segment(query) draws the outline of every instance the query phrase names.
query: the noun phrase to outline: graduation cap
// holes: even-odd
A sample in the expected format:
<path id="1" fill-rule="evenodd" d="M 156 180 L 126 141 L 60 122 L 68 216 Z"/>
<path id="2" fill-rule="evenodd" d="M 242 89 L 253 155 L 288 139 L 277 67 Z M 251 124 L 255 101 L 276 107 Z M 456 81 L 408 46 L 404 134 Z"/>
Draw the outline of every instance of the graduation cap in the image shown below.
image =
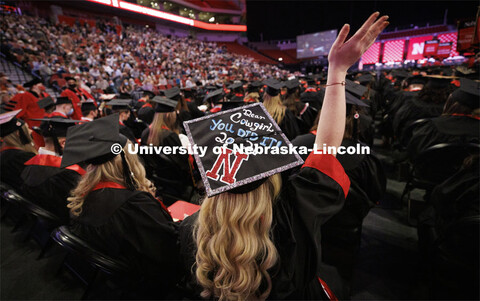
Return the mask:
<path id="1" fill-rule="evenodd" d="M 354 95 L 347 91 L 345 94 L 346 96 L 346 102 L 347 104 L 356 105 L 362 107 L 366 107 L 370 106 L 358 98 Z"/>
<path id="2" fill-rule="evenodd" d="M 81 105 L 81 111 L 84 112 L 94 111 L 98 108 L 97 107 L 94 102 L 83 102 Z"/>
<path id="3" fill-rule="evenodd" d="M 237 89 L 241 87 L 243 87 L 243 83 L 239 81 L 237 81 L 227 87 L 228 89 L 233 90 Z"/>
<path id="4" fill-rule="evenodd" d="M 407 85 L 418 84 L 426 85 L 427 80 L 428 79 L 421 75 L 415 75 L 407 78 L 405 80 L 407 83 Z"/>
<path id="5" fill-rule="evenodd" d="M 178 101 L 174 100 L 164 97 L 158 96 L 156 96 L 151 100 L 157 104 L 155 108 L 155 112 L 161 113 L 165 113 L 174 112 L 176 107 L 178 103 Z"/>
<path id="6" fill-rule="evenodd" d="M 75 78 L 70 76 L 66 76 L 64 79 L 68 82 L 68 81 L 72 80 L 76 82 L 76 79 Z"/>
<path id="7" fill-rule="evenodd" d="M 480 82 L 474 81 L 469 79 L 461 78 L 460 81 L 460 87 L 452 93 L 452 97 L 454 101 L 466 106 L 472 109 L 476 109 L 480 108 Z"/>
<path id="8" fill-rule="evenodd" d="M 362 85 L 356 83 L 350 80 L 346 79 L 345 82 L 346 82 L 345 89 L 352 94 L 357 96 L 361 98 L 366 92 L 367 92 L 368 88 Z"/>
<path id="9" fill-rule="evenodd" d="M 277 96 L 280 92 L 281 88 L 283 87 L 283 83 L 275 79 L 271 78 L 268 79 L 264 81 L 264 83 L 267 86 L 266 93 L 271 96 Z"/>
<path id="10" fill-rule="evenodd" d="M 173 99 L 178 97 L 179 95 L 180 97 L 181 90 L 177 87 L 173 87 L 173 88 L 163 91 L 166 98 Z"/>
<path id="11" fill-rule="evenodd" d="M 428 75 L 424 77 L 428 78 L 427 79 L 427 83 L 426 81 L 425 87 L 432 89 L 443 89 L 447 88 L 450 84 L 452 80 L 456 79 L 457 78 L 452 76 L 432 75 Z"/>
<path id="12" fill-rule="evenodd" d="M 300 101 L 305 103 L 309 103 L 309 105 L 318 110 L 321 108 L 323 102 L 324 94 L 323 90 L 318 91 L 316 90 L 318 89 L 310 87 L 312 88 L 305 89 L 307 90 L 301 94 L 300 97 Z"/>
<path id="13" fill-rule="evenodd" d="M 22 110 L 20 109 L 18 110 L 17 110 L 0 114 L 0 137 L 5 137 L 9 135 L 22 127 L 24 123 L 25 122 L 21 120 L 16 118 L 16 117 Z"/>
<path id="14" fill-rule="evenodd" d="M 402 79 L 406 78 L 410 76 L 409 73 L 404 70 L 399 69 L 397 70 L 393 70 L 391 73 L 392 77 L 400 79 Z"/>
<path id="15" fill-rule="evenodd" d="M 30 81 L 23 84 L 23 87 L 26 88 L 30 88 L 40 83 L 42 83 L 42 82 L 39 78 L 35 78 Z"/>
<path id="16" fill-rule="evenodd" d="M 246 193 L 257 188 L 265 181 L 267 177 L 302 164 L 304 163 L 299 155 L 273 151 L 264 147 L 273 147 L 288 148 L 291 144 L 279 127 L 261 103 L 255 103 L 238 108 L 202 117 L 197 119 L 184 122 L 185 129 L 191 144 L 203 147 L 207 147 L 205 157 L 194 153 L 208 197 L 224 192 L 239 193 Z M 251 152 L 252 148 L 266 150 L 255 154 Z"/>
<path id="17" fill-rule="evenodd" d="M 41 121 L 40 128 L 40 134 L 44 137 L 66 137 L 67 129 L 72 126 L 76 124 L 82 122 L 79 120 L 75 120 L 59 117 L 52 117 L 48 118 L 37 118 L 30 120 Z"/>
<path id="18" fill-rule="evenodd" d="M 72 101 L 67 97 L 57 97 L 56 100 L 55 105 L 68 104 L 72 104 Z"/>
<path id="19" fill-rule="evenodd" d="M 258 92 L 263 85 L 264 84 L 260 81 L 255 81 L 253 82 L 252 82 L 248 85 L 247 90 L 249 92 Z"/>
<path id="20" fill-rule="evenodd" d="M 298 79 L 293 79 L 289 80 L 285 82 L 285 86 L 288 90 L 292 90 L 300 86 L 300 81 L 299 83 Z"/>
<path id="21" fill-rule="evenodd" d="M 41 109 L 45 109 L 52 106 L 55 106 L 55 102 L 52 97 L 48 96 L 48 97 L 43 98 L 38 101 L 37 100 L 37 104 Z"/>
<path id="22" fill-rule="evenodd" d="M 223 98 L 224 94 L 224 90 L 222 89 L 217 89 L 217 90 L 210 92 L 206 95 L 204 101 L 212 102 L 216 104 L 217 103 Z"/>
<path id="23" fill-rule="evenodd" d="M 112 107 L 112 110 L 126 110 L 130 109 L 130 105 L 131 99 L 126 99 L 116 98 L 118 99 L 114 99 L 108 102 L 107 105 Z"/>
<path id="24" fill-rule="evenodd" d="M 144 96 L 149 96 L 150 98 L 150 99 L 154 97 L 155 97 L 155 93 L 149 90 L 146 90 L 142 89 L 143 95 Z"/>
<path id="25" fill-rule="evenodd" d="M 123 174 L 126 186 L 132 190 L 136 190 L 125 156 L 123 149 L 126 146 L 128 139 L 119 133 L 119 114 L 113 114 L 106 117 L 100 118 L 93 121 L 72 127 L 68 129 L 64 151 L 61 164 L 62 168 L 75 164 L 82 163 L 97 165 L 105 163 L 113 159 L 120 154 L 122 158 Z"/>
<path id="26" fill-rule="evenodd" d="M 374 78 L 370 73 L 362 75 L 356 79 L 359 83 L 363 85 L 366 84 L 370 83 Z"/>
<path id="27" fill-rule="evenodd" d="M 218 104 L 222 104 L 222 108 L 221 111 L 225 111 L 236 108 L 246 105 L 246 103 L 242 100 L 244 99 L 236 98 L 232 98 L 232 99 L 228 101 L 224 101 L 218 102 Z"/>

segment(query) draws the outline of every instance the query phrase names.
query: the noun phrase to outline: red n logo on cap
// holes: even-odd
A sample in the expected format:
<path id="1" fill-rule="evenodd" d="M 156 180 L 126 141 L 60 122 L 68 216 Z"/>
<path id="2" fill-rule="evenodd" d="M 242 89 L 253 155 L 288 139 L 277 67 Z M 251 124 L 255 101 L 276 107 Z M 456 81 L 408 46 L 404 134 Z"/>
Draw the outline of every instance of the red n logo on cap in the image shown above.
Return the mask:
<path id="1" fill-rule="evenodd" d="M 249 155 L 247 154 L 238 153 L 238 152 L 234 153 L 235 159 L 232 165 L 232 167 L 230 170 L 230 155 L 233 151 L 230 149 L 226 148 L 218 156 L 211 170 L 207 171 L 206 176 L 211 179 L 218 180 L 219 176 L 218 171 L 223 164 L 223 173 L 221 177 L 220 176 L 220 181 L 228 184 L 232 184 L 236 182 L 235 176 L 238 171 L 244 160 L 248 160 Z"/>

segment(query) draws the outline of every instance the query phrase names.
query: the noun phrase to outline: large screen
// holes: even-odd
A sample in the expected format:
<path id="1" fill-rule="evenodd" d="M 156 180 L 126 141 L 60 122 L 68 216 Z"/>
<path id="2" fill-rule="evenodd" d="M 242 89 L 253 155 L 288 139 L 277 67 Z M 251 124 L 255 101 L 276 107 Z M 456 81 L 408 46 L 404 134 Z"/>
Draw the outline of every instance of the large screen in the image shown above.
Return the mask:
<path id="1" fill-rule="evenodd" d="M 333 30 L 325 31 L 311 34 L 297 36 L 297 59 L 315 57 L 327 55 L 332 45 L 336 38 L 337 34 L 337 29 Z"/>

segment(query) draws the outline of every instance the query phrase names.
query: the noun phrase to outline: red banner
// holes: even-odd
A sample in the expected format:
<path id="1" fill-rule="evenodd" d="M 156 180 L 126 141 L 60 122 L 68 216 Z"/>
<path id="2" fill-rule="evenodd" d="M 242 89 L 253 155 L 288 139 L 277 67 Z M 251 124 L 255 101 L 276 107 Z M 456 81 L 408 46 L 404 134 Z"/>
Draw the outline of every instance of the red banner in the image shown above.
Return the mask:
<path id="1" fill-rule="evenodd" d="M 452 42 L 447 42 L 443 43 L 439 43 L 438 46 L 436 57 L 441 58 L 446 58 L 450 56 L 450 53 L 452 49 Z"/>
<path id="2" fill-rule="evenodd" d="M 437 40 L 433 40 L 429 41 L 425 41 L 424 45 L 424 49 L 423 53 L 424 57 L 429 57 L 434 56 L 438 53 L 437 52 L 439 41 Z"/>
<path id="3" fill-rule="evenodd" d="M 412 38 L 409 41 L 409 46 L 407 54 L 407 60 L 416 60 L 423 59 L 424 57 L 424 51 L 425 41 L 427 41 L 432 40 L 433 36 L 424 36 L 420 37 Z"/>
<path id="4" fill-rule="evenodd" d="M 475 20 L 472 20 L 468 21 L 463 21 L 458 23 L 457 51 L 463 51 L 467 50 L 471 47 L 474 35 L 475 29 Z"/>

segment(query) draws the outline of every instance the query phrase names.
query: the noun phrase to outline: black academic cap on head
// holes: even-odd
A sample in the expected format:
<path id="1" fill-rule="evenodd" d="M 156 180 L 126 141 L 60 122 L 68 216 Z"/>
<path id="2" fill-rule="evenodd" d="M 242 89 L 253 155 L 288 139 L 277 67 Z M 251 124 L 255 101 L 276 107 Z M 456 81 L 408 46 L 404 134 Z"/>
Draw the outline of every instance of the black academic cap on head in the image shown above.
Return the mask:
<path id="1" fill-rule="evenodd" d="M 157 104 L 155 107 L 155 112 L 161 113 L 165 113 L 174 112 L 176 107 L 178 103 L 178 101 L 174 100 L 164 97 L 158 96 L 156 96 L 151 100 Z"/>
<path id="2" fill-rule="evenodd" d="M 323 99 L 324 95 L 323 91 L 318 91 L 314 88 L 308 88 L 305 92 L 300 95 L 300 101 L 305 103 L 309 103 L 309 105 L 318 110 L 322 107 Z"/>
<path id="3" fill-rule="evenodd" d="M 44 109 L 55 105 L 55 102 L 52 97 L 48 96 L 48 97 L 43 98 L 38 101 L 37 104 L 41 109 Z"/>
<path id="4" fill-rule="evenodd" d="M 119 114 L 113 114 L 90 122 L 68 128 L 61 166 L 63 168 L 74 164 L 83 163 L 99 165 L 109 161 L 119 154 L 127 142 L 127 138 L 119 133 Z"/>
<path id="5" fill-rule="evenodd" d="M 237 98 L 233 98 L 229 101 L 224 101 L 218 102 L 218 104 L 222 104 L 222 108 L 221 111 L 225 111 L 243 106 L 247 104 L 247 103 L 244 102 L 243 99 Z"/>
<path id="6" fill-rule="evenodd" d="M 150 98 L 150 99 L 154 97 L 155 97 L 155 93 L 149 90 L 142 90 L 143 94 L 143 96 L 149 96 Z"/>
<path id="7" fill-rule="evenodd" d="M 75 78 L 70 76 L 66 76 L 64 79 L 67 81 L 68 81 L 72 80 L 76 82 L 76 79 Z"/>
<path id="8" fill-rule="evenodd" d="M 265 152 L 254 154 L 240 147 L 255 147 L 265 149 L 264 147 L 289 147 L 290 143 L 277 124 L 269 114 L 261 103 L 253 104 L 184 122 L 185 129 L 191 144 L 207 148 L 207 153 L 202 157 L 195 153 L 195 157 L 208 197 L 224 192 L 239 193 L 246 193 L 257 188 L 265 181 L 267 177 L 302 164 L 303 161 L 298 154 L 284 154 L 277 152 L 272 153 L 270 148 L 269 153 Z M 217 138 L 224 133 L 227 137 L 227 146 L 223 151 L 217 152 L 225 144 Z"/>
<path id="9" fill-rule="evenodd" d="M 56 100 L 55 105 L 68 104 L 72 104 L 72 101 L 67 97 L 57 97 Z"/>
<path id="10" fill-rule="evenodd" d="M 243 87 L 243 83 L 239 81 L 237 81 L 227 87 L 228 89 L 232 90 L 237 89 L 241 87 Z"/>
<path id="11" fill-rule="evenodd" d="M 368 88 L 362 85 L 356 83 L 350 80 L 346 79 L 345 82 L 346 82 L 345 89 L 352 94 L 357 96 L 361 98 L 367 92 Z"/>
<path id="12" fill-rule="evenodd" d="M 434 89 L 444 89 L 449 87 L 452 80 L 456 79 L 457 78 L 451 76 L 433 75 L 424 76 L 428 79 L 425 85 L 425 88 Z"/>
<path id="13" fill-rule="evenodd" d="M 267 87 L 266 92 L 266 93 L 271 96 L 277 96 L 280 92 L 281 88 L 283 87 L 283 83 L 275 79 L 271 78 L 268 79 L 263 82 Z"/>
<path id="14" fill-rule="evenodd" d="M 296 79 L 292 79 L 285 82 L 285 87 L 290 90 L 292 90 L 300 86 L 300 82 L 295 78 Z"/>
<path id="15" fill-rule="evenodd" d="M 421 75 L 415 75 L 407 78 L 405 80 L 408 86 L 409 85 L 417 84 L 421 84 L 425 85 L 428 79 Z"/>
<path id="16" fill-rule="evenodd" d="M 391 72 L 392 77 L 400 79 L 403 79 L 409 77 L 410 75 L 407 71 L 399 69 L 396 69 Z"/>
<path id="17" fill-rule="evenodd" d="M 40 134 L 44 137 L 66 137 L 67 129 L 70 127 L 83 121 L 77 120 L 73 120 L 65 118 L 59 117 L 52 117 L 50 118 L 42 118 L 32 119 L 30 120 L 41 121 L 40 128 Z"/>
<path id="18" fill-rule="evenodd" d="M 0 137 L 5 137 L 9 135 L 17 130 L 21 128 L 24 123 L 22 120 L 16 118 L 16 116 L 23 110 L 19 109 L 21 110 L 17 110 L 0 114 Z"/>
<path id="19" fill-rule="evenodd" d="M 97 107 L 94 102 L 83 102 L 81 105 L 81 109 L 82 113 L 84 111 L 93 111 L 97 109 Z"/>
<path id="20" fill-rule="evenodd" d="M 178 87 L 174 87 L 172 88 L 164 91 L 165 98 L 166 97 L 170 99 L 173 99 L 178 97 L 179 96 L 180 96 L 181 91 Z"/>
<path id="21" fill-rule="evenodd" d="M 260 81 L 255 81 L 253 82 L 252 82 L 248 85 L 247 90 L 249 92 L 258 92 L 263 85 L 264 84 Z"/>
<path id="22" fill-rule="evenodd" d="M 476 109 L 480 108 L 480 82 L 475 81 L 468 79 L 460 78 L 460 87 L 452 93 L 452 100 L 468 107 L 472 109 Z"/>
<path id="23" fill-rule="evenodd" d="M 370 106 L 363 101 L 358 98 L 354 95 L 348 92 L 345 93 L 346 97 L 346 103 L 348 104 L 355 105 L 363 107 L 367 107 Z"/>
<path id="24" fill-rule="evenodd" d="M 30 81 L 23 84 L 23 87 L 26 88 L 30 88 L 34 86 L 35 85 L 42 83 L 41 79 L 35 78 Z"/>
<path id="25" fill-rule="evenodd" d="M 205 97 L 204 101 L 212 102 L 216 104 L 217 103 L 224 97 L 224 90 L 220 88 L 214 91 L 209 92 Z"/>
<path id="26" fill-rule="evenodd" d="M 112 107 L 112 110 L 125 110 L 130 109 L 130 105 L 131 99 L 125 99 L 117 98 L 108 102 L 106 105 Z"/>
<path id="27" fill-rule="evenodd" d="M 360 84 L 365 85 L 371 82 L 374 78 L 370 73 L 362 75 L 360 77 L 356 78 L 356 82 L 357 80 Z"/>

